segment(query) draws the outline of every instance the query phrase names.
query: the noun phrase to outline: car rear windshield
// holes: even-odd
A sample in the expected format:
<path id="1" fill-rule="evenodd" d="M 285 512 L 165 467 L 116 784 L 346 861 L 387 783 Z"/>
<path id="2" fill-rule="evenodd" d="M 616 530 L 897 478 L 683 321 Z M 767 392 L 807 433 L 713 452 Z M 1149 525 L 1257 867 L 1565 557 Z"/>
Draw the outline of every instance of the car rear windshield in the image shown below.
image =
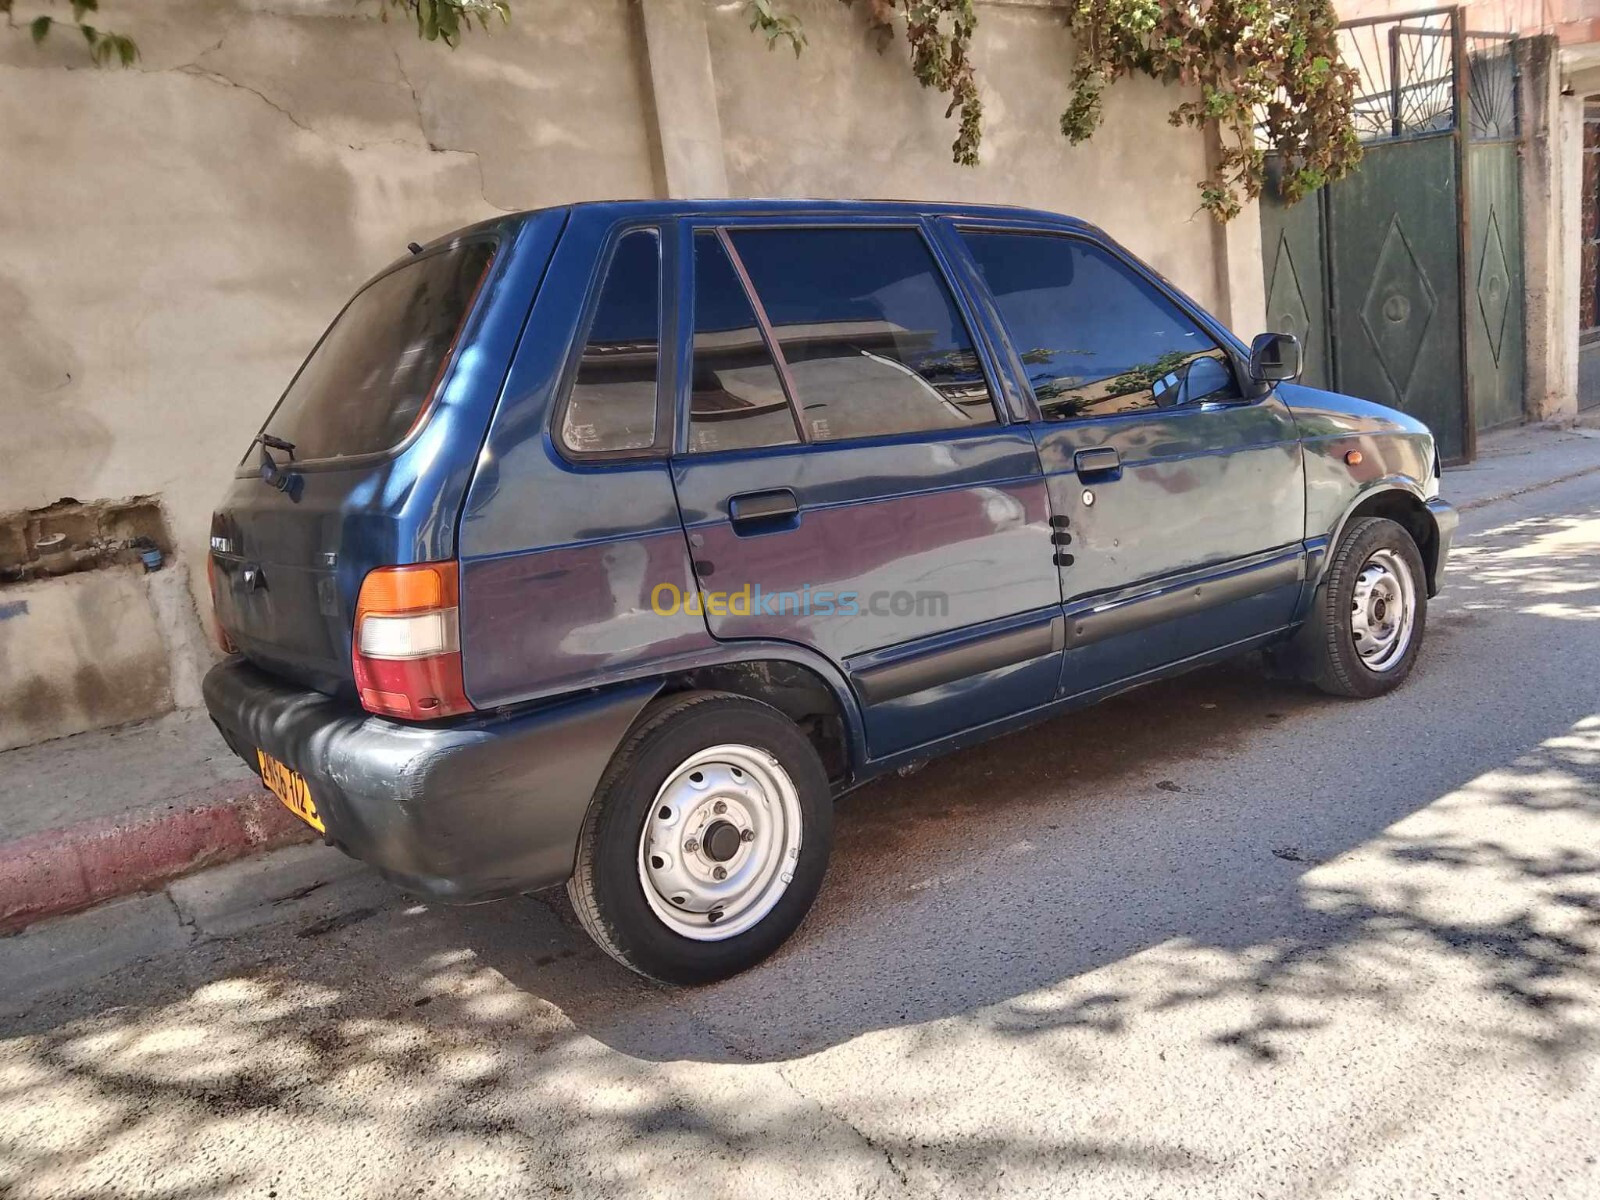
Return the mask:
<path id="1" fill-rule="evenodd" d="M 297 461 L 357 456 L 383 452 L 403 441 L 425 413 L 494 252 L 493 243 L 472 242 L 416 259 L 380 277 L 355 296 L 317 346 L 267 422 L 262 432 L 292 444 Z"/>

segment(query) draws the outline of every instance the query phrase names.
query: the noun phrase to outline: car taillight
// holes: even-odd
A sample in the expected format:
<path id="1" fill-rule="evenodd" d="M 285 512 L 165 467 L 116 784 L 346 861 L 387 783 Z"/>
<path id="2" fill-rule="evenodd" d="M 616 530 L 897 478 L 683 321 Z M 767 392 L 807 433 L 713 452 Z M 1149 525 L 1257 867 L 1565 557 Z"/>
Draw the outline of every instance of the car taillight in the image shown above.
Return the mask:
<path id="1" fill-rule="evenodd" d="M 361 705 L 371 713 L 419 720 L 433 719 L 471 711 L 473 707 L 465 695 L 458 638 L 458 574 L 455 562 L 374 569 L 364 578 L 358 598 L 353 641 L 353 670 Z"/>

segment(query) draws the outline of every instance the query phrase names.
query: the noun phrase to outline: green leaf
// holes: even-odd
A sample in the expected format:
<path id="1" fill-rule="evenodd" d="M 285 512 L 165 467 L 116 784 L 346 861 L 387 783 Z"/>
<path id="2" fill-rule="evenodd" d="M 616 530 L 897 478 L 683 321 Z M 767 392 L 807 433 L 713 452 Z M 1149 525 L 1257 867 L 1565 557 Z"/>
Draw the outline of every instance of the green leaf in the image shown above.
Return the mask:
<path id="1" fill-rule="evenodd" d="M 29 26 L 30 35 L 34 44 L 40 44 L 48 34 L 54 20 L 48 16 L 41 16 L 34 19 Z"/>

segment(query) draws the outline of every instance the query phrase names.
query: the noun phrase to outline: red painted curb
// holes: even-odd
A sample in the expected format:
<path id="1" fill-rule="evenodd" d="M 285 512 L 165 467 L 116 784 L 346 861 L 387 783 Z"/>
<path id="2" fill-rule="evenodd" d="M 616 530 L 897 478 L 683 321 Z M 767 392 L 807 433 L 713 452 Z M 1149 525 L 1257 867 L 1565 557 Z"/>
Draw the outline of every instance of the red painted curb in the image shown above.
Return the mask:
<path id="1" fill-rule="evenodd" d="M 191 871 L 272 848 L 313 839 L 316 834 L 261 786 L 247 783 L 218 789 L 186 807 L 151 813 L 135 812 L 32 835 L 0 845 L 0 934 L 14 932 L 42 918 L 75 912 L 114 898 L 147 891 Z"/>

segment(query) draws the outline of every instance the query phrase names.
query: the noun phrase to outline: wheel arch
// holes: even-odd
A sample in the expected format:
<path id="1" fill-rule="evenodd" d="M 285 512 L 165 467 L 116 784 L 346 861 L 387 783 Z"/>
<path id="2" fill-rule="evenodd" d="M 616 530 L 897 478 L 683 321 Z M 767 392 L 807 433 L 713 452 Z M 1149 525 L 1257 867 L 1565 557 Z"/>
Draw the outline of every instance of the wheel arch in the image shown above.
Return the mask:
<path id="1" fill-rule="evenodd" d="M 854 703 L 842 700 L 836 685 L 831 684 L 818 669 L 793 659 L 758 656 L 711 663 L 680 671 L 664 677 L 658 700 L 686 691 L 718 691 L 746 697 L 771 705 L 793 721 L 816 749 L 835 792 L 853 783 L 860 759 L 856 749 L 860 743 L 859 718 L 855 718 Z"/>
<path id="2" fill-rule="evenodd" d="M 843 791 L 860 781 L 867 762 L 865 728 L 857 696 L 840 668 L 813 649 L 781 640 L 748 640 L 723 642 L 637 676 L 656 685 L 650 709 L 665 698 L 688 691 L 721 691 L 765 702 L 795 721 L 818 751 L 835 792 Z M 647 715 L 638 712 L 620 744 Z"/>
<path id="3" fill-rule="evenodd" d="M 1394 480 L 1366 490 L 1346 510 L 1328 540 L 1328 551 L 1319 570 L 1319 583 L 1325 578 L 1332 551 L 1355 522 L 1368 517 L 1379 517 L 1391 520 L 1405 528 L 1416 544 L 1424 566 L 1428 597 L 1437 595 L 1439 588 L 1439 563 L 1441 540 L 1437 522 L 1420 492 L 1408 481 Z"/>

